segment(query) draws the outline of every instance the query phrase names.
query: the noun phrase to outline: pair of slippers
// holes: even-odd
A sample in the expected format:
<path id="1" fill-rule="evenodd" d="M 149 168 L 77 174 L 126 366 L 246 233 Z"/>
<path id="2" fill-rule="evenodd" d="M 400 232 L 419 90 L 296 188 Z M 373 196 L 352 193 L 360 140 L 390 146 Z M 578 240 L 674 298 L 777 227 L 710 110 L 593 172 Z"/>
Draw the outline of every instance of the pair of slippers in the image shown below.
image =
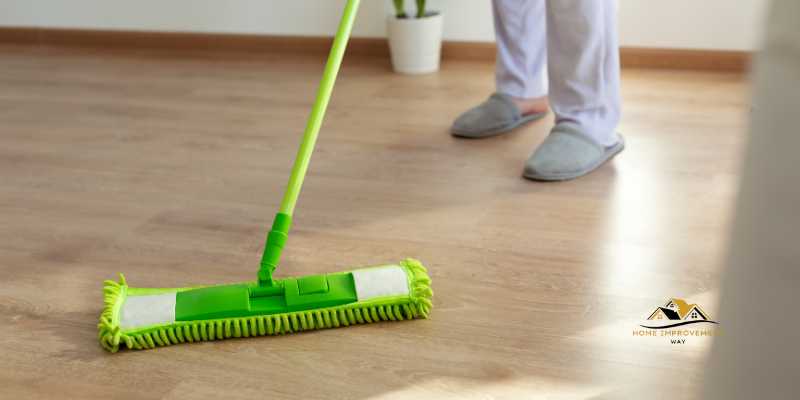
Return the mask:
<path id="1" fill-rule="evenodd" d="M 569 122 L 559 122 L 552 130 L 547 138 L 526 161 L 523 176 L 530 179 L 545 181 L 561 181 L 577 178 L 595 170 L 625 149 L 624 140 L 620 134 L 616 143 L 611 146 L 603 146 L 595 141 L 583 131 L 579 125 Z M 457 118 L 450 130 L 454 136 L 473 139 L 486 138 L 508 132 L 520 126 L 540 119 L 546 116 L 546 112 L 523 115 L 510 96 L 496 92 L 480 105 L 467 111 Z"/>

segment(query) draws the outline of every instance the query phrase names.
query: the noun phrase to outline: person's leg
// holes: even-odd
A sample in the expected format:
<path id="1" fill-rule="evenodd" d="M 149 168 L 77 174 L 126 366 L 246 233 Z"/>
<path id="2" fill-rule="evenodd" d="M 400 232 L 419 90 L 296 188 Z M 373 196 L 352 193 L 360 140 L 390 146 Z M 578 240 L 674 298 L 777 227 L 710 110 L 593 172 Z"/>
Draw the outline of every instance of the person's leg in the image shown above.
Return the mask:
<path id="1" fill-rule="evenodd" d="M 523 112 L 542 112 L 547 111 L 546 97 L 548 92 L 546 69 L 547 62 L 546 11 L 546 0 L 492 0 L 494 23 L 497 44 L 496 71 L 496 91 L 515 98 Z"/>
<path id="2" fill-rule="evenodd" d="M 620 117 L 621 103 L 619 90 L 620 76 L 617 25 L 617 0 L 549 0 L 547 4 L 548 46 L 548 67 L 550 82 L 550 101 L 557 122 L 572 122 L 601 145 L 612 146 L 618 141 L 616 130 Z"/>
<path id="3" fill-rule="evenodd" d="M 616 0 L 548 0 L 547 5 L 549 96 L 552 109 L 556 117 L 556 125 L 543 143 L 526 162 L 524 176 L 535 180 L 565 180 L 580 177 L 596 169 L 623 150 L 624 142 L 616 130 L 620 117 L 619 68 L 618 40 L 616 29 Z"/>
<path id="4" fill-rule="evenodd" d="M 548 112 L 546 68 L 546 33 L 545 0 L 492 0 L 497 44 L 496 93 L 483 103 L 465 112 L 456 119 L 451 130 L 455 136 L 473 138 L 483 138 L 507 132 L 523 124 L 542 118 Z"/>

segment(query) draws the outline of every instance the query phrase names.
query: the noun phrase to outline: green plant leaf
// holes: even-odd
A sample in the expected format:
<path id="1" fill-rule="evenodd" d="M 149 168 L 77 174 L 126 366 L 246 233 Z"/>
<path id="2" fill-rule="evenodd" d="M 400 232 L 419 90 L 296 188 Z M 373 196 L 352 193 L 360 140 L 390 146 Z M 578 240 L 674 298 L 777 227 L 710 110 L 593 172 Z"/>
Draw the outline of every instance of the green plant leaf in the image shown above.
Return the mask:
<path id="1" fill-rule="evenodd" d="M 423 18 L 425 17 L 427 13 L 426 6 L 426 0 L 416 0 L 417 10 L 417 18 Z"/>
<path id="2" fill-rule="evenodd" d="M 407 16 L 405 10 L 405 4 L 404 0 L 393 0 L 394 8 L 395 6 L 396 16 L 398 18 L 406 18 Z"/>

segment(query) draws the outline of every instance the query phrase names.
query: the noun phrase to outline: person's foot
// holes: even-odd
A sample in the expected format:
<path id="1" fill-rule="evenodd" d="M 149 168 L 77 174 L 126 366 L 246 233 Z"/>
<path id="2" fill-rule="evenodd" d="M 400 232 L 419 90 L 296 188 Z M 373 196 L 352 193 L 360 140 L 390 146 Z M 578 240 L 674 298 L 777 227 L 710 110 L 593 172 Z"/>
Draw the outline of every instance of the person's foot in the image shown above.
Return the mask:
<path id="1" fill-rule="evenodd" d="M 511 97 L 511 99 L 517 107 L 521 112 L 523 116 L 527 115 L 536 114 L 546 114 L 549 110 L 549 101 L 547 95 L 542 97 L 534 98 L 523 98 Z"/>
<path id="2" fill-rule="evenodd" d="M 564 122 L 556 125 L 546 139 L 529 158 L 526 163 L 523 176 L 529 179 L 544 181 L 560 181 L 578 178 L 595 170 L 621 152 L 625 146 L 623 137 L 619 134 L 617 143 L 611 146 L 604 146 L 598 143 L 584 133 L 577 124 Z"/>
<path id="3" fill-rule="evenodd" d="M 465 112 L 456 119 L 451 129 L 451 133 L 455 136 L 466 138 L 483 138 L 498 135 L 512 130 L 526 123 L 540 119 L 546 115 L 548 106 L 546 98 L 532 99 L 517 99 L 501 93 L 494 93 L 485 102 Z"/>

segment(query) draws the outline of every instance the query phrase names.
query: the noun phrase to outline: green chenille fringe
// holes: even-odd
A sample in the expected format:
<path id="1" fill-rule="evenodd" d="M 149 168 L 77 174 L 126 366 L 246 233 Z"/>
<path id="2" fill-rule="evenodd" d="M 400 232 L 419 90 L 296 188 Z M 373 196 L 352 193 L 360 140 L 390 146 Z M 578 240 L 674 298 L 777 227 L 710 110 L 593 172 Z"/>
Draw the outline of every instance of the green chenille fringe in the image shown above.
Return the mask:
<path id="1" fill-rule="evenodd" d="M 122 345 L 130 349 L 148 349 L 180 343 L 271 335 L 279 335 L 318 329 L 334 328 L 383 321 L 398 321 L 419 318 L 428 318 L 432 305 L 432 297 L 431 280 L 425 268 L 418 260 L 406 259 L 400 263 L 411 276 L 411 292 L 409 297 L 373 301 L 320 309 L 262 316 L 196 321 L 183 321 L 124 332 L 119 325 L 119 314 L 122 303 L 127 295 L 128 287 L 124 277 L 120 275 L 120 282 L 108 280 L 104 282 L 104 307 L 98 326 L 98 337 L 102 347 L 113 353 L 117 352 Z M 152 289 L 153 293 L 164 293 L 176 291 Z"/>

